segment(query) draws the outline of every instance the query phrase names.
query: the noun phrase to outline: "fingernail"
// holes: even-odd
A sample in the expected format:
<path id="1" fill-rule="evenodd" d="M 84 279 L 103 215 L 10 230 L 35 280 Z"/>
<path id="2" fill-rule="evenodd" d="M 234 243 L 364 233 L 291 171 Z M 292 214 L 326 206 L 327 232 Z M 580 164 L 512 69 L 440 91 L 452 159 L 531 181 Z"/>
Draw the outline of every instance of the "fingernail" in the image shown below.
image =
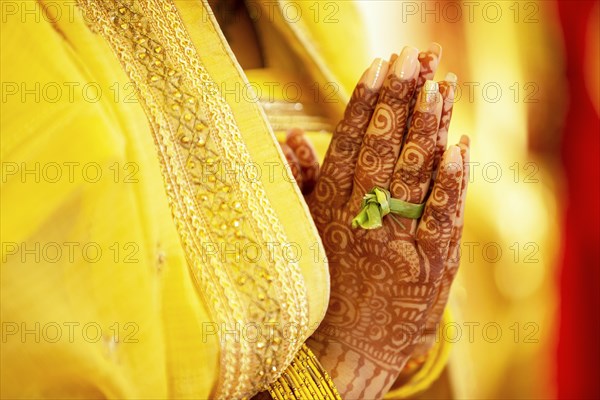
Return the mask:
<path id="1" fill-rule="evenodd" d="M 438 57 L 436 58 L 441 59 L 442 53 L 442 47 L 439 43 L 435 42 L 432 42 L 428 48 L 428 51 L 433 53 Z"/>
<path id="2" fill-rule="evenodd" d="M 451 146 L 450 146 L 447 152 L 445 157 L 444 164 L 449 165 L 458 166 L 462 166 L 462 161 L 461 150 L 459 146 L 453 145 Z"/>
<path id="3" fill-rule="evenodd" d="M 392 53 L 389 59 L 389 65 L 393 65 L 396 60 L 398 57 L 399 56 L 395 53 Z"/>
<path id="4" fill-rule="evenodd" d="M 438 100 L 439 96 L 439 86 L 437 82 L 428 79 L 423 87 L 422 96 L 424 96 L 423 100 L 427 105 L 431 106 L 436 104 Z"/>
<path id="5" fill-rule="evenodd" d="M 469 136 L 465 135 L 462 135 L 460 139 L 460 143 L 463 144 L 468 147 L 470 146 L 470 140 Z"/>
<path id="6" fill-rule="evenodd" d="M 444 80 L 450 83 L 457 83 L 457 77 L 454 73 L 450 72 L 448 72 Z"/>
<path id="7" fill-rule="evenodd" d="M 397 77 L 404 80 L 410 79 L 414 76 L 419 65 L 418 58 L 419 50 L 413 47 L 404 47 L 402 51 L 398 57 L 395 64 L 394 72 Z"/>
<path id="8" fill-rule="evenodd" d="M 382 85 L 387 72 L 388 62 L 380 58 L 376 58 L 361 79 L 361 83 L 363 83 L 368 87 L 372 89 L 379 89 Z"/>
<path id="9" fill-rule="evenodd" d="M 456 75 L 452 72 L 448 72 L 444 80 L 448 83 L 447 88 L 448 88 L 445 94 L 444 98 L 445 102 L 453 102 L 458 79 Z"/>

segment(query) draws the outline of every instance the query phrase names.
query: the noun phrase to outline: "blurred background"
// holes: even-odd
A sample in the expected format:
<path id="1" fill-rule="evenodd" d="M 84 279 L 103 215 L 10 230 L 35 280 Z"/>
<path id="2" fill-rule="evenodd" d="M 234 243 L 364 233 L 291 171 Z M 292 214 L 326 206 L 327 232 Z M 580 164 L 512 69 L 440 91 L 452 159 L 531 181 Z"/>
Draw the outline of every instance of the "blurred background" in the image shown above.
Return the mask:
<path id="1" fill-rule="evenodd" d="M 366 24 L 370 56 L 387 58 L 407 44 L 424 50 L 432 40 L 443 45 L 443 57 L 436 79 L 441 81 L 448 71 L 459 76 L 449 142 L 454 143 L 465 133 L 472 138 L 470 181 L 460 270 L 451 298 L 452 321 L 442 326 L 440 339 L 452 343 L 451 361 L 444 376 L 457 399 L 502 399 L 533 398 L 600 399 L 600 317 L 600 161 L 599 84 L 600 10 L 599 1 L 557 0 L 441 1 L 355 0 Z M 357 26 L 342 26 L 344 13 L 340 13 L 341 24 L 325 25 L 313 20 L 316 47 L 324 53 L 323 58 L 338 60 L 345 80 L 357 81 L 353 70 L 362 71 L 368 62 L 355 55 L 352 39 L 327 33 L 325 28 L 361 34 Z M 344 1 L 319 0 L 321 7 L 315 7 L 313 0 L 294 0 L 305 3 L 306 17 L 320 10 L 325 21 Z M 284 62 L 281 69 L 294 70 L 294 60 L 281 50 L 290 46 L 274 35 L 274 27 L 266 31 Z M 279 79 L 258 70 L 246 71 L 250 78 Z M 421 398 L 435 398 L 435 394 L 427 391 Z M 5 19 L 13 24 L 18 16 Z M 329 139 L 324 134 L 321 145 Z M 42 25 L 49 20 L 38 18 Z"/>
<path id="2" fill-rule="evenodd" d="M 424 48 L 433 40 L 443 45 L 442 64 L 435 79 L 441 80 L 449 70 L 457 74 L 459 81 L 449 142 L 456 142 L 462 133 L 472 138 L 472 161 L 460 274 L 452 296 L 453 321 L 442 328 L 442 339 L 454 343 L 449 373 L 457 398 L 599 398 L 599 260 L 599 68 L 599 5 L 597 1 L 489 1 L 453 2 L 429 1 L 357 1 L 368 27 L 371 55 L 387 58 L 402 43 Z"/>

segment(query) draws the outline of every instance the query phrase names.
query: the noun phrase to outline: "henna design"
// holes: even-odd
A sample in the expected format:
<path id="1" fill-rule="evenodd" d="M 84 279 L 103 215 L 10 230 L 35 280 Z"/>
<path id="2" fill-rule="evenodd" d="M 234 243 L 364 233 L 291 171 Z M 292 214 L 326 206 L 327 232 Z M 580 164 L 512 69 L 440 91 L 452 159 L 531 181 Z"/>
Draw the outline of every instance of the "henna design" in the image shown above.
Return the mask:
<path id="1" fill-rule="evenodd" d="M 439 63 L 439 58 L 432 50 L 428 50 L 424 52 L 420 52 L 418 58 L 420 65 L 420 70 L 419 75 L 417 81 L 415 92 L 415 96 L 411 100 L 409 110 L 412 113 L 415 107 L 418 96 L 426 81 L 433 79 Z"/>
<path id="2" fill-rule="evenodd" d="M 438 127 L 438 119 L 434 113 L 426 113 L 419 111 L 415 111 L 407 139 L 399 159 L 390 189 L 392 196 L 399 199 L 415 203 L 421 203 L 424 199 L 428 189 L 433 170 L 434 156 Z M 409 223 L 411 221 L 403 219 L 404 222 Z"/>
<path id="3" fill-rule="evenodd" d="M 418 58 L 421 65 L 420 73 L 417 84 L 417 88 L 421 89 L 426 81 L 433 79 L 439 63 L 439 57 L 433 51 L 430 50 L 420 53 Z"/>
<path id="4" fill-rule="evenodd" d="M 417 234 L 417 242 L 424 248 L 429 250 L 429 255 L 444 266 L 447 257 L 451 235 L 460 195 L 460 188 L 462 184 L 463 172 L 463 165 L 447 164 L 440 169 L 437 179 L 418 227 Z"/>
<path id="5" fill-rule="evenodd" d="M 432 180 L 434 179 L 441 160 L 441 158 L 446 148 L 449 128 L 453 110 L 454 100 L 455 82 L 443 81 L 439 83 L 439 89 L 443 99 L 442 113 L 440 119 L 440 123 L 437 137 L 434 161 L 432 169 L 433 173 Z"/>
<path id="6" fill-rule="evenodd" d="M 332 374 L 339 390 L 344 391 L 349 398 L 351 393 L 363 397 L 367 385 L 355 393 L 358 385 L 352 385 L 352 380 L 359 376 L 363 379 L 371 379 L 369 384 L 376 388 L 375 381 L 381 385 L 380 390 L 393 382 L 412 352 L 426 326 L 429 310 L 437 293 L 444 260 L 439 258 L 437 250 L 420 248 L 408 231 L 409 227 L 400 236 L 398 226 L 392 219 L 385 219 L 383 228 L 371 231 L 359 231 L 349 228 L 352 215 L 346 206 L 331 211 L 324 226 L 317 222 L 329 258 L 332 287 L 329 309 L 317 333 L 310 343 L 317 342 L 326 347 L 336 346 L 341 353 L 350 354 L 357 360 L 363 357 L 361 370 L 365 370 L 359 375 L 356 367 L 349 372 L 345 372 L 348 363 L 328 362 L 326 357 L 322 362 Z M 454 181 L 443 173 L 444 182 L 439 183 L 432 199 L 429 214 L 441 219 L 436 213 L 436 208 L 447 207 L 455 212 L 450 203 L 458 199 L 447 195 L 456 179 L 457 175 L 453 173 Z M 445 218 L 442 223 L 431 228 L 420 236 L 425 244 L 437 234 L 450 233 L 452 220 Z M 375 397 L 382 393 L 371 393 Z"/>
<path id="7" fill-rule="evenodd" d="M 418 99 L 424 85 L 427 80 L 433 80 L 436 71 L 440 60 L 437 54 L 430 49 L 419 53 L 418 59 L 420 64 L 420 69 L 416 85 L 414 97 L 411 100 L 409 107 L 409 115 L 412 115 L 415 109 L 417 100 Z M 410 126 L 411 122 L 410 117 L 406 126 Z"/>
<path id="8" fill-rule="evenodd" d="M 351 202 L 354 207 L 358 206 L 363 195 L 375 186 L 379 186 L 388 189 L 403 138 L 404 128 L 406 124 L 409 103 L 414 92 L 416 83 L 416 79 L 402 80 L 392 73 L 386 79 L 375 111 L 363 139 L 355 174 L 353 195 Z"/>
<path id="9" fill-rule="evenodd" d="M 301 129 L 294 129 L 289 132 L 285 143 L 279 143 L 283 153 L 285 156 L 293 176 L 297 184 L 305 195 L 310 193 L 314 188 L 319 172 L 319 166 L 316 153 L 312 145 L 305 136 Z"/>
<path id="10" fill-rule="evenodd" d="M 359 83 L 343 120 L 337 127 L 315 188 L 307 201 L 326 250 L 330 268 L 331 290 L 330 303 L 322 324 L 307 342 L 327 370 L 344 398 L 378 398 L 390 387 L 413 352 L 429 323 L 439 321 L 439 316 L 432 317 L 446 292 L 445 285 L 451 283 L 451 274 L 446 274 L 450 242 L 459 234 L 454 228 L 464 175 L 463 166 L 453 171 L 448 160 L 456 160 L 456 148 L 449 149 L 420 221 L 386 217 L 381 228 L 374 230 L 352 229 L 350 223 L 356 212 L 356 204 L 370 187 L 376 185 L 390 188 L 394 197 L 413 202 L 423 202 L 430 186 L 440 125 L 447 127 L 451 113 L 443 114 L 443 104 L 418 105 L 412 115 L 406 141 L 402 146 L 405 129 L 418 84 L 417 79 L 402 81 L 391 74 L 386 77 L 380 94 Z M 421 59 L 423 77 L 427 79 L 437 66 L 437 54 Z"/>
<path id="11" fill-rule="evenodd" d="M 415 79 L 403 82 L 390 73 L 380 91 L 369 89 L 363 82 L 357 85 L 343 119 L 337 126 L 319 176 L 314 171 L 314 151 L 300 131 L 291 131 L 286 142 L 305 183 L 316 179 L 315 190 L 306 198 L 326 250 L 330 267 L 331 295 L 328 309 L 321 325 L 307 343 L 329 373 L 343 398 L 380 398 L 394 382 L 408 359 L 423 350 L 422 337 L 439 323 L 458 264 L 457 254 L 460 241 L 467 175 L 468 144 L 461 144 L 462 164 L 454 165 L 448 161 L 456 159 L 455 148 L 442 155 L 452 112 L 451 102 L 434 107 L 418 105 L 410 114 L 411 104 L 415 104 L 419 82 Z M 431 185 L 434 167 L 441 163 L 441 167 L 432 189 L 422 218 L 418 220 L 387 217 L 382 228 L 375 230 L 353 230 L 350 223 L 356 212 L 356 201 L 373 185 L 389 187 L 393 196 L 413 202 L 423 202 Z M 420 80 L 430 79 L 437 66 L 437 55 L 419 57 L 421 64 Z M 445 101 L 452 96 L 447 82 L 442 82 L 440 91 Z M 409 119 L 409 128 L 403 145 L 403 136 Z"/>
<path id="12" fill-rule="evenodd" d="M 296 154 L 288 145 L 284 143 L 280 143 L 280 146 L 284 155 L 285 156 L 291 171 L 292 175 L 298 186 L 302 189 L 303 187 L 303 176 L 299 161 Z"/>
<path id="13" fill-rule="evenodd" d="M 469 146 L 468 139 L 462 137 L 460 145 L 461 151 L 461 155 L 463 162 L 463 171 L 460 194 L 457 206 L 455 220 L 450 239 L 448 254 L 439 288 L 432 306 L 430 314 L 426 323 L 425 334 L 420 343 L 415 350 L 414 358 L 427 353 L 433 344 L 437 330 L 437 326 L 441 320 L 448 300 L 452 283 L 456 275 L 460 261 L 460 253 L 459 251 L 464 222 L 464 211 L 466 195 L 469 178 Z"/>
<path id="14" fill-rule="evenodd" d="M 468 158 L 468 144 L 461 144 L 461 154 L 463 158 L 463 179 L 457 212 L 450 242 L 448 255 L 442 279 L 420 342 L 415 349 L 413 357 L 419 358 L 426 354 L 433 345 L 438 331 L 438 325 L 442 318 L 449 294 L 451 286 L 459 266 L 459 253 L 460 239 L 462 235 L 462 211 L 468 178 L 468 170 L 465 158 Z M 431 189 L 435 180 L 441 159 L 446 147 L 450 122 L 451 120 L 454 102 L 454 90 L 456 83 L 456 77 L 449 74 L 452 80 L 441 81 L 439 86 L 443 101 L 443 105 L 436 145 L 433 167 L 432 181 L 430 185 Z"/>
<path id="15" fill-rule="evenodd" d="M 319 166 L 317 156 L 313 146 L 304 135 L 303 131 L 299 129 L 293 129 L 288 133 L 286 141 L 287 145 L 293 150 L 297 158 L 302 177 L 302 185 L 301 187 L 303 194 L 310 194 L 314 188 L 319 174 Z"/>
<path id="16" fill-rule="evenodd" d="M 335 130 L 314 191 L 309 199 L 309 204 L 331 206 L 336 206 L 346 203 L 352 190 L 355 168 L 363 135 L 372 115 L 379 96 L 379 91 L 370 89 L 363 83 L 359 83 L 354 91 L 342 121 L 338 125 Z M 314 213 L 318 215 L 324 212 Z"/>

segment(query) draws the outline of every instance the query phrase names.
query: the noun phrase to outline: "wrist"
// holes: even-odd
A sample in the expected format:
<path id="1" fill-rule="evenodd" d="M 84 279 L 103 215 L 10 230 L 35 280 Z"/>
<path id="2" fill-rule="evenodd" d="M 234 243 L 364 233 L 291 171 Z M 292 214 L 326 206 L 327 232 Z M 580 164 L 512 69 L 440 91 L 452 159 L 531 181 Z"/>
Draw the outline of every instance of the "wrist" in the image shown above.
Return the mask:
<path id="1" fill-rule="evenodd" d="M 338 388 L 342 390 L 352 382 L 359 383 L 361 376 L 354 373 L 355 369 L 359 366 L 359 359 L 358 354 L 354 352 L 346 346 L 329 337 L 319 335 L 316 333 L 306 341 L 307 346 L 311 349 L 323 367 L 327 371 Z"/>
<path id="2" fill-rule="evenodd" d="M 380 398 L 388 391 L 399 375 L 400 371 L 406 360 L 398 365 L 390 365 L 375 358 L 370 354 L 352 346 L 336 337 L 326 334 L 318 330 L 306 342 L 316 356 L 323 367 L 328 372 L 343 398 Z"/>

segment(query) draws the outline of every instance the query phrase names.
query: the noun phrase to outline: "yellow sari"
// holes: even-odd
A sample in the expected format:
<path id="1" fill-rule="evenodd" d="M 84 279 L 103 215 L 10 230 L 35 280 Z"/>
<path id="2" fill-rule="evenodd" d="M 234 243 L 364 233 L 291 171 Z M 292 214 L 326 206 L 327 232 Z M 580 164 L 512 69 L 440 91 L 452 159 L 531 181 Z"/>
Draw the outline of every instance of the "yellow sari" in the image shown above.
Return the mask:
<path id="1" fill-rule="evenodd" d="M 272 14 L 260 28 L 272 56 L 268 64 L 279 68 L 248 72 L 252 85 L 235 60 L 206 3 L 191 1 L 81 1 L 76 4 L 39 1 L 10 4 L 2 24 L 2 259 L 1 280 L 2 320 L 2 396 L 13 398 L 53 397 L 160 398 L 242 398 L 265 389 L 287 368 L 302 343 L 317 327 L 328 305 L 329 285 L 325 253 L 302 196 L 293 180 L 273 134 L 294 127 L 307 128 L 322 156 L 330 135 L 322 133 L 341 115 L 349 90 L 367 61 L 356 56 L 364 53 L 357 13 L 349 2 L 336 3 L 341 24 L 311 23 L 307 17 L 294 22 L 285 14 L 292 2 L 260 2 L 260 11 Z M 297 82 L 304 92 L 299 98 L 281 90 L 265 100 L 258 88 L 274 81 L 281 83 Z M 356 52 L 336 52 L 340 40 L 348 41 Z M 311 3 L 292 3 L 308 16 Z M 439 367 L 428 378 L 423 376 L 420 388 L 439 374 Z M 310 93 L 305 84 L 311 81 L 317 84 Z"/>

